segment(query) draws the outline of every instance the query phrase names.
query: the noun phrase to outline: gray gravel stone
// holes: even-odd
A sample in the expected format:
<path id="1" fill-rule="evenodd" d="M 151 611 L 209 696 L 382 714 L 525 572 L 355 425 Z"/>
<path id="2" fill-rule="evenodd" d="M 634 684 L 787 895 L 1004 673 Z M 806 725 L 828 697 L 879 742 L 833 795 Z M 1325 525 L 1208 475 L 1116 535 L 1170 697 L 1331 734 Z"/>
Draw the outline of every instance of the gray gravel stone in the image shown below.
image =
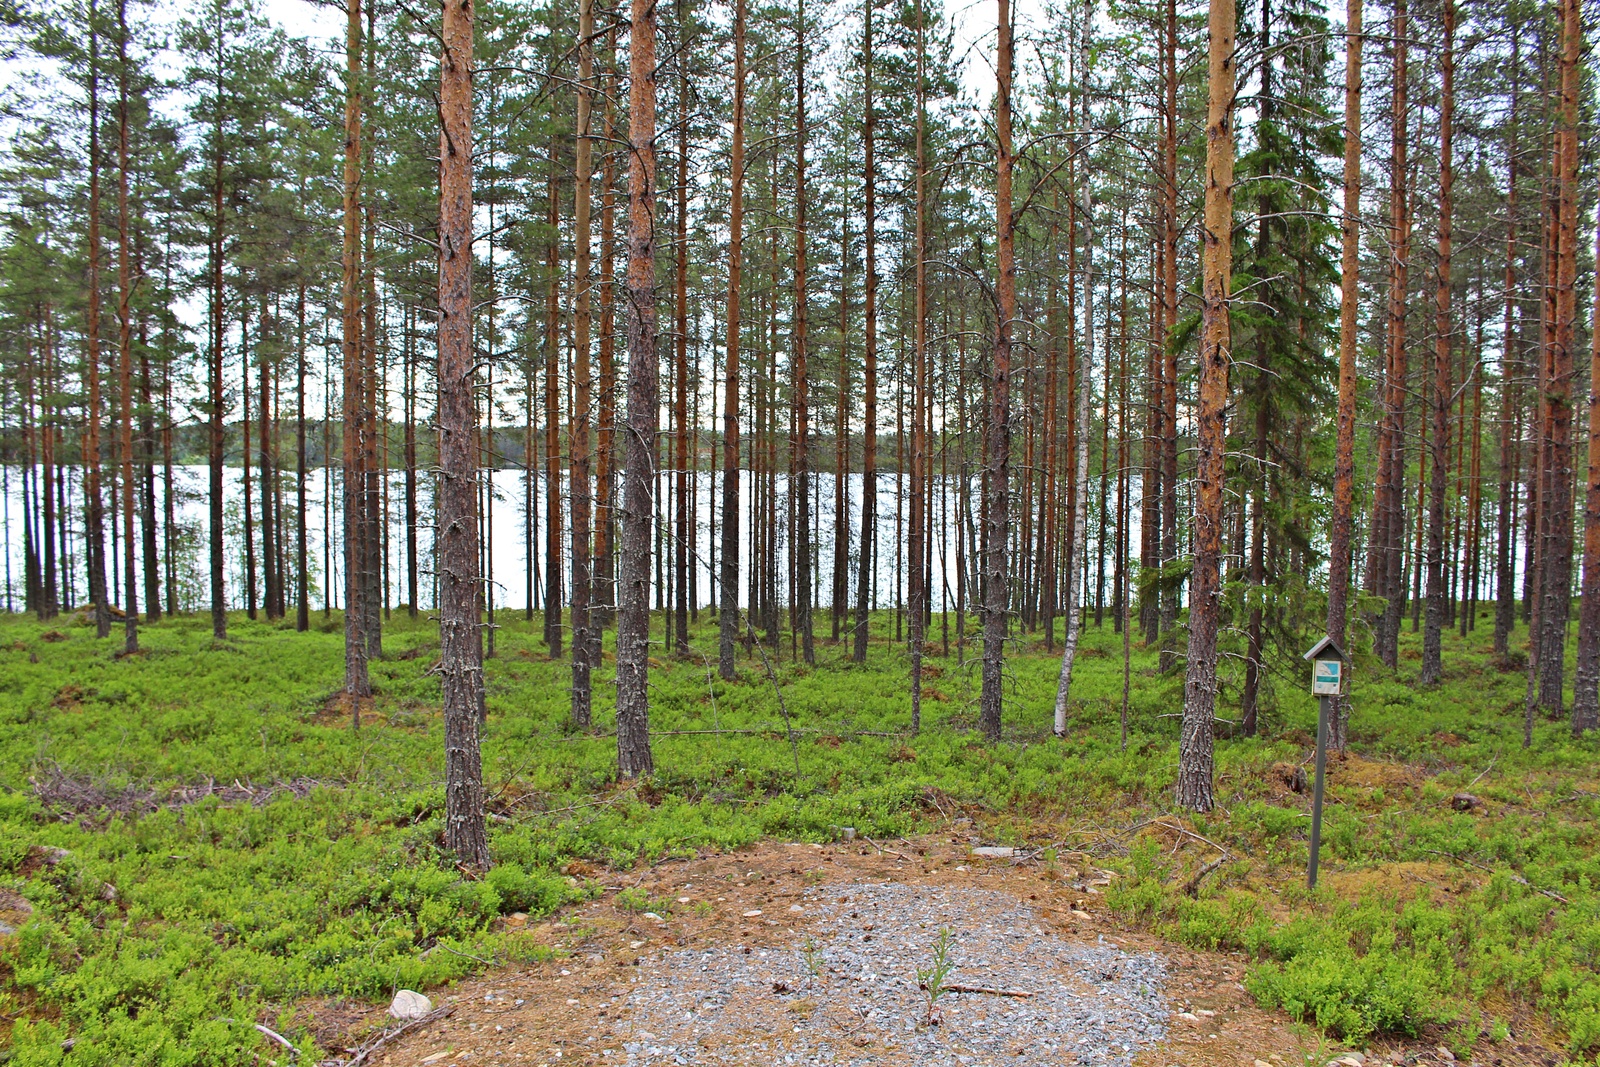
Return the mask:
<path id="1" fill-rule="evenodd" d="M 1072 941 L 1050 932 L 1031 908 L 1003 893 L 947 887 L 937 889 L 892 883 L 824 885 L 805 891 L 805 913 L 816 918 L 783 949 L 728 946 L 678 951 L 645 962 L 621 1018 L 628 1065 L 765 1063 L 852 1065 L 982 1065 L 1128 1067 L 1141 1047 L 1164 1039 L 1170 1008 L 1163 996 L 1166 961 L 1154 953 L 1129 953 L 1106 941 Z M 948 983 L 1035 993 L 1027 998 L 948 992 L 936 1004 L 937 1025 L 927 1025 L 928 1005 L 915 973 L 932 965 L 933 946 L 942 927 L 954 935 Z"/>

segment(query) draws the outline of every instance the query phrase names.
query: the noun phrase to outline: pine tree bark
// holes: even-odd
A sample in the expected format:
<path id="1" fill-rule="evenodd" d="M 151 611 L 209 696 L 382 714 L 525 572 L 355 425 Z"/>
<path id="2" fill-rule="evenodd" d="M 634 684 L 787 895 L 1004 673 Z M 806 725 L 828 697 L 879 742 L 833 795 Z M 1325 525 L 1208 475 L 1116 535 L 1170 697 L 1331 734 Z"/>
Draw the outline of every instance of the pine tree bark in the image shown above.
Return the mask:
<path id="1" fill-rule="evenodd" d="M 1234 146 L 1232 107 L 1236 83 L 1234 59 L 1236 18 L 1234 0 L 1211 0 L 1209 11 L 1209 85 L 1202 277 L 1203 315 L 1199 370 L 1193 572 L 1185 689 L 1176 802 L 1190 811 L 1209 811 L 1215 804 L 1213 785 L 1213 721 L 1217 691 L 1217 642 L 1221 605 L 1220 563 L 1222 544 L 1228 381 L 1231 360 L 1230 311 Z"/>
<path id="2" fill-rule="evenodd" d="M 141 552 L 146 621 L 153 624 L 161 619 L 161 563 L 157 522 L 154 456 L 155 446 L 154 409 L 152 389 L 153 381 L 150 355 L 152 348 L 149 342 L 149 309 L 141 309 L 139 316 L 138 435 L 135 444 L 136 474 L 142 537 Z M 144 238 L 136 229 L 134 271 L 135 285 L 145 276 Z"/>
<path id="3" fill-rule="evenodd" d="M 408 613 L 414 620 L 420 607 L 418 536 L 419 523 L 416 436 L 416 402 L 418 389 L 416 309 L 413 304 L 405 309 L 405 342 L 406 362 L 404 374 L 406 382 L 403 421 L 404 502 L 406 518 L 407 597 Z"/>
<path id="4" fill-rule="evenodd" d="M 214 140 L 210 194 L 212 214 L 209 255 L 210 323 L 208 440 L 209 552 L 212 628 L 215 641 L 227 639 L 224 538 L 224 347 L 225 315 L 224 260 L 225 256 L 224 173 L 226 151 L 222 100 L 226 75 L 222 20 L 219 11 L 214 45 L 217 50 L 215 75 L 217 98 L 212 134 Z M 97 529 L 92 540 L 99 540 Z"/>
<path id="5" fill-rule="evenodd" d="M 835 421 L 835 461 L 833 498 L 834 516 L 834 550 L 831 580 L 832 587 L 831 618 L 833 644 L 839 644 L 848 614 L 849 586 L 849 519 L 848 472 L 850 448 L 849 419 L 851 405 L 849 399 L 849 337 L 850 305 L 849 254 L 851 247 L 848 198 L 841 185 L 840 261 L 840 287 L 838 292 L 839 334 L 840 340 L 836 366 Z"/>
<path id="6" fill-rule="evenodd" d="M 1172 335 L 1178 317 L 1178 276 L 1177 265 L 1179 230 L 1177 154 L 1178 128 L 1178 80 L 1177 57 L 1178 41 L 1176 0 L 1168 0 L 1165 31 L 1166 35 L 1165 60 L 1166 65 L 1164 114 L 1166 130 L 1163 158 L 1163 279 L 1162 283 L 1163 323 L 1167 333 L 1163 337 L 1161 447 L 1162 460 L 1161 551 L 1157 563 L 1162 567 L 1178 559 L 1178 427 L 1177 418 L 1178 356 L 1176 339 Z M 1160 602 L 1161 644 L 1158 665 L 1163 674 L 1176 666 L 1176 633 L 1181 591 L 1176 583 L 1163 581 Z"/>
<path id="7" fill-rule="evenodd" d="M 309 628 L 309 606 L 307 471 L 305 397 L 307 336 L 306 327 L 306 284 L 302 280 L 297 289 L 296 314 L 296 358 L 295 399 L 296 479 L 295 483 L 296 632 L 306 632 Z M 414 571 L 414 543 L 408 554 Z M 413 580 L 413 605 L 415 584 Z"/>
<path id="8" fill-rule="evenodd" d="M 616 29 L 607 30 L 607 71 L 602 110 L 606 149 L 602 155 L 599 290 L 600 303 L 599 390 L 595 483 L 595 518 L 594 631 L 595 665 L 600 665 L 603 629 L 613 616 L 615 604 L 615 448 L 616 398 L 614 270 L 615 250 L 616 132 L 613 119 L 613 101 L 617 99 L 619 77 L 616 65 Z"/>
<path id="9" fill-rule="evenodd" d="M 1010 386 L 1012 327 L 1017 311 L 1014 215 L 1012 208 L 1013 155 L 1012 124 L 1013 33 L 1009 0 L 998 0 L 998 34 L 996 124 L 997 319 L 995 340 L 990 369 L 989 410 L 984 443 L 983 516 L 983 656 L 980 697 L 980 729 L 992 743 L 1000 738 L 1003 694 L 1004 644 L 1008 627 L 1007 543 L 1009 534 Z"/>
<path id="10" fill-rule="evenodd" d="M 1572 729 L 1576 735 L 1600 727 L 1600 328 L 1591 328 L 1590 379 L 1588 418 L 1587 482 L 1584 513 L 1583 566 Z M 1600 272 L 1597 271 L 1593 323 L 1600 327 Z M 1596 249 L 1600 252 L 1600 228 L 1596 229 Z"/>
<path id="11" fill-rule="evenodd" d="M 1454 0 L 1443 0 L 1443 47 L 1441 58 L 1439 193 L 1440 211 L 1437 235 L 1438 245 L 1433 406 L 1432 456 L 1428 523 L 1427 590 L 1426 620 L 1419 682 L 1423 685 L 1436 685 L 1442 678 L 1441 645 L 1445 614 L 1445 545 L 1446 499 L 1450 435 L 1449 418 L 1452 384 L 1451 264 L 1453 211 L 1453 179 L 1454 41 L 1456 18 Z"/>
<path id="12" fill-rule="evenodd" d="M 133 449 L 132 300 L 134 280 L 131 269 L 131 221 L 128 208 L 129 120 L 126 0 L 117 0 L 118 35 L 118 292 L 120 456 L 124 560 L 125 634 L 124 653 L 131 654 L 138 651 L 138 602 L 137 543 L 134 532 L 136 511 Z"/>
<path id="13" fill-rule="evenodd" d="M 1573 407 L 1571 388 L 1575 359 L 1578 183 L 1578 101 L 1583 33 L 1579 0 L 1561 0 L 1561 52 L 1558 66 L 1560 91 L 1552 166 L 1554 210 L 1545 331 L 1546 360 L 1545 419 L 1549 462 L 1546 469 L 1548 494 L 1542 502 L 1546 517 L 1542 551 L 1542 594 L 1539 705 L 1551 712 L 1561 712 L 1564 703 L 1565 645 L 1570 613 L 1572 557 L 1572 449 Z"/>
<path id="14" fill-rule="evenodd" d="M 874 17 L 877 0 L 864 0 L 862 67 L 863 71 L 864 231 L 865 258 L 864 301 L 862 508 L 856 595 L 856 617 L 852 658 L 857 665 L 866 663 L 873 574 L 876 550 L 877 500 L 876 460 L 877 454 L 877 305 L 876 240 L 876 163 L 875 146 L 876 120 L 874 96 Z"/>
<path id="15" fill-rule="evenodd" d="M 791 593 L 803 661 L 808 665 L 815 665 L 812 607 L 813 603 L 812 558 L 809 383 L 808 378 L 807 204 L 806 157 L 808 135 L 806 105 L 807 31 L 804 0 L 798 0 L 796 11 L 796 48 L 795 209 L 796 213 L 794 281 L 795 303 L 793 315 L 795 435 L 792 460 L 793 477 L 790 494 L 796 508 L 791 550 L 795 563 L 794 583 Z"/>
<path id="16" fill-rule="evenodd" d="M 740 631 L 739 589 L 740 544 L 740 352 L 743 219 L 745 90 L 745 0 L 735 0 L 732 138 L 730 161 L 730 202 L 728 226 L 728 278 L 723 415 L 722 541 L 720 566 L 719 675 L 727 681 L 736 677 L 735 647 Z"/>
<path id="17" fill-rule="evenodd" d="M 689 554 L 696 540 L 690 522 L 689 451 L 688 268 L 688 204 L 690 132 L 689 88 L 689 33 L 684 0 L 677 0 L 676 22 L 679 40 L 677 102 L 678 117 L 676 203 L 675 220 L 675 362 L 673 411 L 674 431 L 674 520 L 673 615 L 675 646 L 678 656 L 688 655 L 690 586 L 693 573 Z M 797 269 L 803 273 L 803 262 Z"/>
<path id="18" fill-rule="evenodd" d="M 559 188 L 557 181 L 557 162 L 553 152 L 547 177 L 546 220 L 550 240 L 546 247 L 546 334 L 544 376 L 544 476 L 546 529 L 544 607 L 545 636 L 551 657 L 559 659 L 563 655 L 561 568 L 560 440 L 559 435 L 560 408 L 559 355 L 560 350 Z M 492 435 L 488 447 L 493 448 Z"/>
<path id="19" fill-rule="evenodd" d="M 571 718 L 576 729 L 587 730 L 592 722 L 592 669 L 598 662 L 598 647 L 591 621 L 590 603 L 593 583 L 591 553 L 590 423 L 593 388 L 590 359 L 592 307 L 591 214 L 593 143 L 590 131 L 594 90 L 594 0 L 579 0 L 578 42 L 578 85 L 574 199 L 574 271 L 573 382 L 574 402 L 570 420 L 571 594 L 572 660 Z"/>
<path id="20" fill-rule="evenodd" d="M 924 558 L 927 542 L 924 525 L 924 485 L 927 442 L 923 436 L 927 353 L 927 252 L 926 179 L 927 175 L 924 31 L 921 0 L 916 3 L 917 22 L 914 229 L 914 296 L 912 426 L 910 465 L 911 486 L 909 546 L 910 583 L 908 596 L 911 706 L 911 732 L 920 733 L 925 614 L 927 605 L 927 590 L 924 577 Z"/>
<path id="21" fill-rule="evenodd" d="M 620 533 L 621 560 L 617 645 L 617 729 L 619 774 L 631 778 L 653 773 L 648 721 L 648 661 L 651 540 L 656 478 L 654 462 L 659 400 L 654 255 L 656 92 L 656 5 L 649 0 L 631 0 L 628 155 L 629 251 L 625 289 L 629 356 L 624 495 Z"/>
<path id="22" fill-rule="evenodd" d="M 446 751 L 446 846 L 466 867 L 481 870 L 489 868 L 478 719 L 483 684 L 478 585 L 480 576 L 477 512 L 478 464 L 471 321 L 473 0 L 444 0 L 439 105 L 441 125 L 439 182 L 440 186 L 437 403 L 439 478 L 438 530 L 441 673 Z"/>
<path id="23" fill-rule="evenodd" d="M 97 637 L 105 638 L 110 634 L 109 591 L 107 587 L 100 437 L 102 414 L 100 367 L 101 289 L 99 271 L 101 257 L 100 126 L 99 89 L 100 80 L 98 11 L 95 0 L 88 1 L 89 70 L 88 74 L 89 136 L 88 160 L 89 192 L 87 227 L 87 263 L 85 360 L 86 394 L 84 450 L 84 478 L 86 557 L 88 568 L 88 595 L 93 606 Z M 213 599 L 220 603 L 221 530 L 220 458 L 214 460 L 212 505 L 213 533 Z M 225 618 L 217 637 L 225 636 Z M 220 313 L 213 328 L 220 333 Z M 214 224 L 221 228 L 220 209 Z M 220 136 L 216 149 L 221 156 Z M 220 256 L 220 236 L 216 255 Z"/>
<path id="24" fill-rule="evenodd" d="M 1141 574 L 1152 572 L 1161 566 L 1160 542 L 1161 512 L 1163 387 L 1161 383 L 1166 331 L 1164 319 L 1164 301 L 1158 298 L 1164 272 L 1163 259 L 1164 242 L 1158 235 L 1152 247 L 1150 279 L 1150 317 L 1151 325 L 1144 386 L 1145 428 L 1142 445 L 1141 494 L 1139 533 Z M 1147 647 L 1159 639 L 1159 596 L 1140 596 L 1139 625 Z M 1164 232 L 1164 197 L 1159 197 L 1156 206 L 1156 230 Z"/>
<path id="25" fill-rule="evenodd" d="M 254 481 L 252 477 L 252 434 L 250 414 L 253 394 L 250 372 L 251 368 L 250 329 L 252 308 L 242 280 L 238 287 L 241 308 L 239 397 L 241 408 L 240 431 L 240 448 L 242 493 L 241 524 L 243 536 L 243 583 L 247 618 L 254 621 L 258 615 L 257 565 Z M 260 339 L 258 322 L 257 344 Z"/>
<path id="26" fill-rule="evenodd" d="M 364 521 L 365 485 L 361 446 L 363 375 L 360 239 L 362 88 L 362 28 L 360 0 L 348 0 L 346 36 L 346 90 L 344 128 L 342 291 L 343 423 L 342 441 L 345 562 L 345 691 L 353 729 L 360 726 L 360 701 L 371 695 L 364 625 L 367 617 L 364 576 L 367 568 Z"/>
<path id="27" fill-rule="evenodd" d="M 1346 641 L 1353 516 L 1354 476 L 1354 444 L 1356 416 L 1359 289 L 1363 0 L 1346 0 L 1345 144 L 1344 149 L 1340 323 L 1340 339 L 1333 506 L 1330 537 L 1328 609 L 1325 634 L 1342 647 Z"/>
<path id="28" fill-rule="evenodd" d="M 1375 649 L 1384 664 L 1393 669 L 1398 663 L 1398 637 L 1405 599 L 1404 428 L 1407 376 L 1406 341 L 1407 293 L 1411 227 L 1408 186 L 1408 20 L 1406 0 L 1397 0 L 1392 19 L 1392 58 L 1389 269 L 1387 352 L 1383 385 L 1384 407 L 1378 442 L 1377 476 L 1369 565 L 1374 593 L 1385 600 L 1384 614 L 1376 623 Z"/>
<path id="29" fill-rule="evenodd" d="M 1504 287 L 1504 319 L 1500 364 L 1500 437 L 1496 551 L 1496 602 L 1494 652 L 1502 659 L 1508 655 L 1510 636 L 1515 624 L 1515 500 L 1521 456 L 1520 435 L 1515 432 L 1520 425 L 1521 399 L 1514 354 L 1519 344 L 1515 321 L 1518 241 L 1517 206 L 1518 157 L 1516 135 L 1520 96 L 1517 79 L 1520 68 L 1520 33 L 1513 23 L 1510 69 L 1513 86 L 1506 140 L 1508 180 L 1506 207 L 1506 237 Z"/>

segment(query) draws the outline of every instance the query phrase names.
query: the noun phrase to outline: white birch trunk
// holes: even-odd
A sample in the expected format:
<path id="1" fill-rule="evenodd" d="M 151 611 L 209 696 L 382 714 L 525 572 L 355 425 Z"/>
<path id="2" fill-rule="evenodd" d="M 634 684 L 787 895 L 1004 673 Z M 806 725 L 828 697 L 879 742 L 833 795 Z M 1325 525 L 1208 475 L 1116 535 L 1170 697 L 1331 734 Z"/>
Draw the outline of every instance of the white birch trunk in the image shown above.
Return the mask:
<path id="1" fill-rule="evenodd" d="M 1079 639 L 1083 598 L 1078 575 L 1085 572 L 1083 565 L 1087 540 L 1087 499 L 1089 494 L 1090 394 L 1093 380 L 1094 347 L 1093 192 L 1087 196 L 1085 299 L 1086 309 L 1085 356 L 1080 369 L 1077 410 L 1079 446 L 1075 474 L 1077 488 L 1074 522 L 1074 565 L 1069 572 L 1067 625 L 1054 711 L 1054 734 L 1065 736 L 1072 672 Z"/>

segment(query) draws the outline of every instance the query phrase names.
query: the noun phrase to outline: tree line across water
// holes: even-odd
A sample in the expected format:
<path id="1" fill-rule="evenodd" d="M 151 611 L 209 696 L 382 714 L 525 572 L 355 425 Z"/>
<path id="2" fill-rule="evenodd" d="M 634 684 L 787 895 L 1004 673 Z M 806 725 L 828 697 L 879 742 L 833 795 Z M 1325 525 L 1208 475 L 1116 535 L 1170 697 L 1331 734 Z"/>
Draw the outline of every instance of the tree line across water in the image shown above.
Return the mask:
<path id="1" fill-rule="evenodd" d="M 649 647 L 688 654 L 690 617 L 718 613 L 717 670 L 733 679 L 739 651 L 816 662 L 819 641 L 866 661 L 881 568 L 893 559 L 893 642 L 907 650 L 911 729 L 916 730 L 933 619 L 981 645 L 980 729 L 1002 736 L 1007 642 L 1036 631 L 1063 655 L 1054 723 L 1065 731 L 1078 632 L 1093 618 L 1161 649 L 1161 669 L 1186 672 L 1177 803 L 1209 810 L 1219 691 L 1253 734 L 1271 671 L 1313 631 L 1370 650 L 1393 670 L 1405 620 L 1424 633 L 1419 683 L 1441 680 L 1444 630 L 1492 624 L 1499 656 L 1526 655 L 1526 717 L 1564 713 L 1573 598 L 1580 600 L 1570 722 L 1579 733 L 1600 720 L 1600 341 L 1586 317 L 1594 196 L 1593 105 L 1580 0 L 1323 6 L 1302 0 L 1050 4 L 1020 24 L 1002 0 L 971 43 L 932 0 L 606 5 L 346 2 L 341 42 L 293 36 L 246 0 L 202 0 L 177 15 L 121 0 L 25 4 L 6 29 L 13 74 L 0 241 L 0 441 L 25 608 L 47 618 L 82 601 L 103 637 L 180 610 L 176 559 L 202 536 L 215 638 L 226 639 L 230 605 L 309 627 L 319 564 L 307 548 L 308 483 L 319 474 L 339 536 L 341 603 L 351 724 L 358 727 L 393 588 L 439 614 L 450 846 L 468 866 L 488 865 L 478 747 L 483 656 L 495 654 L 489 470 L 521 469 L 526 613 L 541 609 L 549 653 L 571 658 L 573 725 L 589 729 L 603 631 L 614 626 L 618 773 L 650 774 Z M 204 529 L 180 522 L 174 465 L 204 455 Z M 227 468 L 243 468 L 237 520 L 225 512 Z M 897 544 L 877 536 L 891 507 Z"/>

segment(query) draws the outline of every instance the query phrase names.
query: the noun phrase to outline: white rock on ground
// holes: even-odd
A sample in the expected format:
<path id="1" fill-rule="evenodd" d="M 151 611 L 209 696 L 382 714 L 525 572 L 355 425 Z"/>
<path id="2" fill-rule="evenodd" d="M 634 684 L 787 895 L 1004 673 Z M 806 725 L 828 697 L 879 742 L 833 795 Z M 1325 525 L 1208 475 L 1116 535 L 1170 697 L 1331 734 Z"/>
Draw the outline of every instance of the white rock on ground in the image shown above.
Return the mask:
<path id="1" fill-rule="evenodd" d="M 422 1017 L 433 1010 L 433 1005 L 427 996 L 411 990 L 403 989 L 396 993 L 388 1010 L 390 1016 L 398 1020 L 409 1020 Z"/>

